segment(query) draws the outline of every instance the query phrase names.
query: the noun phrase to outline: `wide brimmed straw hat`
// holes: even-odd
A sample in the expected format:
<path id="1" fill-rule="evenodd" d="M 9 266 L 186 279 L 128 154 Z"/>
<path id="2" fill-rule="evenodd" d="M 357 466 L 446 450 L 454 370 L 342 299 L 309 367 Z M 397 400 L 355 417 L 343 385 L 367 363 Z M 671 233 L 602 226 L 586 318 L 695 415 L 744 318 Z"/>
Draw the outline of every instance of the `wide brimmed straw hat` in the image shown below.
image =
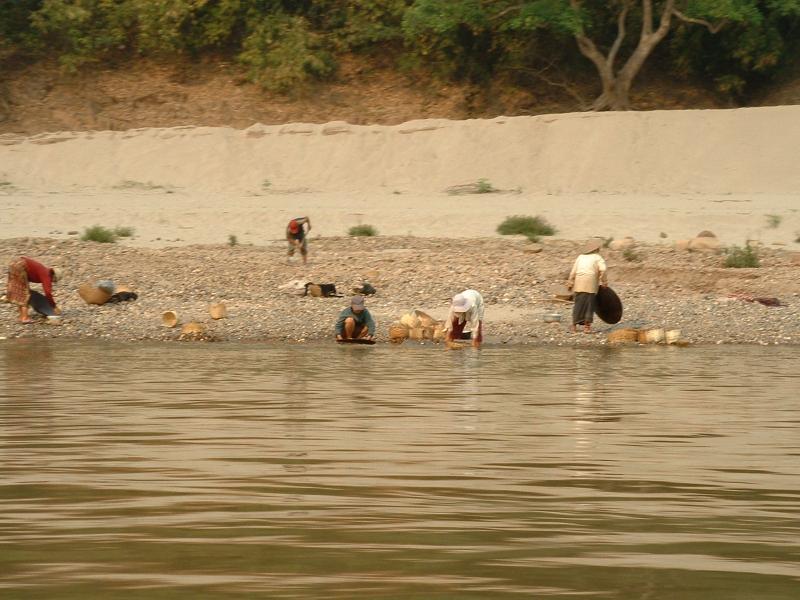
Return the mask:
<path id="1" fill-rule="evenodd" d="M 462 293 L 455 295 L 452 299 L 451 307 L 454 312 L 467 312 L 472 308 L 473 304 L 469 297 Z"/>
<path id="2" fill-rule="evenodd" d="M 603 240 L 599 238 L 592 238 L 586 242 L 583 246 L 581 250 L 581 254 L 588 254 L 599 251 L 603 244 Z"/>

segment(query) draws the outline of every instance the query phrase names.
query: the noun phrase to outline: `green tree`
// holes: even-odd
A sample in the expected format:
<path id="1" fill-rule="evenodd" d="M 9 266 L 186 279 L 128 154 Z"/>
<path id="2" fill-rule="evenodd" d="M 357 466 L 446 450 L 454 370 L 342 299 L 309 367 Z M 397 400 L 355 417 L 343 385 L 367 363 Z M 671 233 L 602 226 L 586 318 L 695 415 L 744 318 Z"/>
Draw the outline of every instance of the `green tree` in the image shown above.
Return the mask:
<path id="1" fill-rule="evenodd" d="M 702 27 L 712 34 L 732 25 L 745 30 L 759 27 L 767 14 L 772 12 L 795 16 L 800 15 L 800 0 L 493 0 L 416 0 L 404 18 L 404 31 L 408 42 L 424 55 L 432 55 L 440 60 L 451 55 L 465 32 L 474 37 L 480 35 L 496 36 L 505 32 L 524 32 L 533 35 L 544 28 L 563 37 L 573 38 L 580 53 L 594 65 L 600 81 L 601 92 L 590 107 L 594 110 L 624 110 L 630 108 L 630 93 L 633 82 L 652 53 L 676 25 Z"/>

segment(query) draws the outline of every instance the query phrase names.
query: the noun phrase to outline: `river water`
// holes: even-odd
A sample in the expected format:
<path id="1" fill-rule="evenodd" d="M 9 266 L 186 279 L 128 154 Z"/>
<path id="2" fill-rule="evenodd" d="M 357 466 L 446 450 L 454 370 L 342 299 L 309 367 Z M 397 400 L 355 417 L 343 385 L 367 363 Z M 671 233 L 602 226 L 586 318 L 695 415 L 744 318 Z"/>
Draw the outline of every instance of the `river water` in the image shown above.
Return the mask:
<path id="1" fill-rule="evenodd" d="M 575 349 L 571 348 L 486 347 L 479 352 L 416 345 L 360 347 L 217 344 L 101 344 L 11 340 L 0 344 L 0 598 L 316 598 L 423 599 L 488 598 L 797 599 L 800 592 L 800 348 L 755 347 Z"/>

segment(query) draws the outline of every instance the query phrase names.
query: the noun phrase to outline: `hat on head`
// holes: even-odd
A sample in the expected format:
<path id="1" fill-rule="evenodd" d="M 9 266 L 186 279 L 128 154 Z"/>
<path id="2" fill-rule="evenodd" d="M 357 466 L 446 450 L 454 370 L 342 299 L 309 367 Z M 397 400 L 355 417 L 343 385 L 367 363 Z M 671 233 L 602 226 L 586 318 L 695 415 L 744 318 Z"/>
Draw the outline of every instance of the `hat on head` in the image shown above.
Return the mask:
<path id="1" fill-rule="evenodd" d="M 581 254 L 588 254 L 599 251 L 603 244 L 603 240 L 596 238 L 592 238 L 584 244 L 581 250 Z"/>
<path id="2" fill-rule="evenodd" d="M 456 295 L 452 298 L 451 309 L 455 312 L 466 312 L 472 307 L 473 303 L 467 296 L 462 293 Z"/>
<path id="3" fill-rule="evenodd" d="M 351 308 L 356 309 L 364 309 L 365 306 L 364 297 L 360 295 L 356 295 L 351 298 Z"/>
<path id="4" fill-rule="evenodd" d="M 289 223 L 289 231 L 292 233 L 297 233 L 300 229 L 300 227 L 296 220 L 292 219 Z"/>
<path id="5" fill-rule="evenodd" d="M 52 278 L 53 282 L 56 282 L 61 280 L 63 276 L 63 271 L 64 270 L 59 267 L 53 267 L 51 270 L 52 274 Z"/>

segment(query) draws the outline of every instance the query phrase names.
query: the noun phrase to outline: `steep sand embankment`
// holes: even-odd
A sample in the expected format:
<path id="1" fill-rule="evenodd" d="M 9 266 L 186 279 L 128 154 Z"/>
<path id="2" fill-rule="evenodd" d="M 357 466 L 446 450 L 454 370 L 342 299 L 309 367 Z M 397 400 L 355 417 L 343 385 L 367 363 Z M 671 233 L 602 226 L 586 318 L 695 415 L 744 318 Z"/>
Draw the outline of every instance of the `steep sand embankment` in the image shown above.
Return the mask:
<path id="1" fill-rule="evenodd" d="M 0 237 L 31 235 L 61 237 L 95 223 L 136 227 L 138 235 L 130 244 L 153 245 L 224 242 L 229 233 L 250 244 L 280 238 L 287 218 L 307 213 L 315 223 L 314 235 L 340 235 L 357 222 L 374 224 L 382 234 L 457 237 L 491 236 L 497 224 L 508 214 L 543 214 L 568 238 L 630 235 L 651 241 L 689 237 L 699 229 L 712 228 L 723 240 L 742 244 L 746 237 L 791 244 L 800 225 L 797 213 L 800 172 L 796 167 L 796 150 L 800 145 L 800 106 L 755 109 L 576 114 L 461 121 L 425 120 L 394 126 L 356 126 L 343 123 L 253 126 L 245 130 L 197 127 L 47 134 L 30 137 L 0 135 L 0 205 L 4 212 Z M 447 189 L 482 179 L 501 192 L 489 194 L 451 195 Z M 773 231 L 764 225 L 767 213 L 782 216 L 782 227 Z"/>

